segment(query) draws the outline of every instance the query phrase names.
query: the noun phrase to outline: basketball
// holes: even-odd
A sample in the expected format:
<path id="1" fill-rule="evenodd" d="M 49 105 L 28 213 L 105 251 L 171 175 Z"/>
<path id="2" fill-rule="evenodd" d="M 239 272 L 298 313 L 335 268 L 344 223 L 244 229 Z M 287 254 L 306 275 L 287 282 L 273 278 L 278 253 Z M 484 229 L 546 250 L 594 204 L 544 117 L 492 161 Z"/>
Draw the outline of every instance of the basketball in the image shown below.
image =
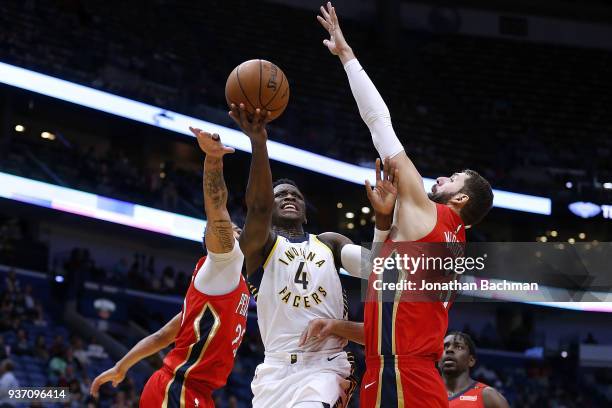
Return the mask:
<path id="1" fill-rule="evenodd" d="M 270 121 L 278 118 L 284 111 L 288 103 L 290 91 L 288 81 L 282 70 L 278 66 L 268 61 L 259 59 L 255 59 L 244 62 L 236 67 L 230 74 L 226 82 L 225 93 L 226 99 L 228 106 L 232 103 L 238 105 L 243 102 L 247 111 L 252 115 L 257 108 L 270 110 Z"/>

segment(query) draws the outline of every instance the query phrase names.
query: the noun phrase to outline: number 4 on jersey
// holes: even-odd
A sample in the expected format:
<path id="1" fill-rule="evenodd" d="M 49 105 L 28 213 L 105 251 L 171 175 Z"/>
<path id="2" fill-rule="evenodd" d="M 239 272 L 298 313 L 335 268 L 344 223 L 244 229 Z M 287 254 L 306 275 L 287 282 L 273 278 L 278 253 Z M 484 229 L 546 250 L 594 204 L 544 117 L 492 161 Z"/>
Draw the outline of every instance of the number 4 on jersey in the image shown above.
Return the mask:
<path id="1" fill-rule="evenodd" d="M 295 277 L 294 282 L 298 284 L 302 284 L 303 289 L 306 290 L 309 282 L 307 280 L 307 275 L 306 271 L 303 271 L 304 266 L 306 262 L 301 262 L 296 273 Z"/>

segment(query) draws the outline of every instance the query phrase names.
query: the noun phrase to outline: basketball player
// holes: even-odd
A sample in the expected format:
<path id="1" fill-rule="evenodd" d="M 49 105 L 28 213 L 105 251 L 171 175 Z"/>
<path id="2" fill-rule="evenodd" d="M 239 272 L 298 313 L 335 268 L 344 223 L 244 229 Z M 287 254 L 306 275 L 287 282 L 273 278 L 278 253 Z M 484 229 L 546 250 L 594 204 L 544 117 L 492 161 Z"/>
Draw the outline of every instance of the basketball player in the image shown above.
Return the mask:
<path id="1" fill-rule="evenodd" d="M 461 332 L 451 332 L 444 338 L 444 352 L 439 365 L 448 394 L 449 408 L 509 408 L 507 401 L 497 390 L 485 384 L 473 380 L 470 375 L 470 369 L 476 364 L 476 346 L 469 335 Z"/>
<path id="2" fill-rule="evenodd" d="M 246 269 L 251 290 L 257 301 L 258 322 L 265 350 L 265 361 L 257 367 L 252 384 L 254 408 L 315 408 L 345 406 L 356 383 L 351 378 L 352 368 L 347 355 L 343 350 L 347 342 L 343 338 L 330 336 L 319 342 L 313 342 L 301 347 L 299 338 L 311 319 L 322 318 L 345 320 L 347 316 L 347 307 L 337 269 L 346 263 L 346 254 L 343 249 L 352 242 L 339 233 L 329 232 L 316 235 L 304 232 L 306 217 L 304 196 L 295 183 L 287 178 L 273 183 L 266 144 L 267 132 L 265 128 L 269 114 L 258 109 L 250 119 L 243 104 L 236 106 L 232 104 L 230 115 L 251 140 L 252 158 L 246 195 L 247 213 L 244 229 L 239 242 L 245 255 Z"/>
<path id="3" fill-rule="evenodd" d="M 457 244 L 465 242 L 465 227 L 479 223 L 492 206 L 493 196 L 489 183 L 472 169 L 457 172 L 448 177 L 438 177 L 429 195 L 425 191 L 422 178 L 403 148 L 392 127 L 389 111 L 382 98 L 355 56 L 342 34 L 336 13 L 330 2 L 317 18 L 331 37 L 322 41 L 332 54 L 339 57 L 344 67 L 361 116 L 371 132 L 374 145 L 382 159 L 386 159 L 399 170 L 398 197 L 391 231 L 387 242 L 388 246 L 411 242 L 425 242 Z M 448 407 L 448 402 L 444 385 L 435 367 L 443 352 L 443 340 L 448 324 L 448 311 L 451 301 L 403 301 L 404 294 L 400 292 L 393 302 L 366 301 L 364 314 L 366 357 L 366 372 L 362 381 L 360 399 L 362 407 Z"/>
<path id="4" fill-rule="evenodd" d="M 224 385 L 232 369 L 235 355 L 245 333 L 248 307 L 250 297 L 246 283 L 241 273 L 244 258 L 237 241 L 240 231 L 231 221 L 226 206 L 228 193 L 223 176 L 223 156 L 235 150 L 222 145 L 218 134 L 214 135 L 192 128 L 200 147 L 205 154 L 203 184 L 205 209 L 207 220 L 205 239 L 208 255 L 200 259 L 195 268 L 181 311 L 158 331 L 140 341 L 112 368 L 99 375 L 91 384 L 91 393 L 97 398 L 99 387 L 109 381 L 116 387 L 124 378 L 129 368 L 143 359 L 158 352 L 173 343 L 174 347 L 165 357 L 162 368 L 155 372 L 145 385 L 140 401 L 140 408 L 215 407 L 211 393 Z"/>

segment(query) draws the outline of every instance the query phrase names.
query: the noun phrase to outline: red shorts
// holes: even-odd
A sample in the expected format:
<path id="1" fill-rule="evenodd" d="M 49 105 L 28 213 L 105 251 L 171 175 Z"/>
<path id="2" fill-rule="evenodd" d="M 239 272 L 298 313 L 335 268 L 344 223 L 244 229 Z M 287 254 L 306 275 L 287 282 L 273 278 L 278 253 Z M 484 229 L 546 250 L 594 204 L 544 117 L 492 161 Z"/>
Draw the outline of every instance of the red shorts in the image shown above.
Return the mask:
<path id="1" fill-rule="evenodd" d="M 141 408 L 161 408 L 165 399 L 167 402 L 166 408 L 214 408 L 215 406 L 211 394 L 211 390 L 197 382 L 186 381 L 182 384 L 163 368 L 158 370 L 150 377 L 145 386 L 141 395 L 139 406 Z"/>
<path id="2" fill-rule="evenodd" d="M 386 407 L 393 408 L 448 408 L 448 399 L 446 390 L 440 375 L 435 366 L 435 362 L 430 359 L 423 359 L 407 356 L 392 356 L 386 357 L 376 356 L 366 358 L 367 366 L 366 371 L 361 382 L 360 399 L 360 408 L 369 408 Z"/>

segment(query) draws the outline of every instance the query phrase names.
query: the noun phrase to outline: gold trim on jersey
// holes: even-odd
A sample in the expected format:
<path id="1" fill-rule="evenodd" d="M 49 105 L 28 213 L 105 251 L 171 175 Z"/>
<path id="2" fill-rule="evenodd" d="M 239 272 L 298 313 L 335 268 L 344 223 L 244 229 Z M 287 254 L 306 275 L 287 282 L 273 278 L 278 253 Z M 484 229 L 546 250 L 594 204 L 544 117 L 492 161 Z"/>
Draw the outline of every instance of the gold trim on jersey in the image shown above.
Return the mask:
<path id="1" fill-rule="evenodd" d="M 404 408 L 403 386 L 402 388 L 401 375 L 398 365 L 399 363 L 396 351 L 396 323 L 398 307 L 400 303 L 402 294 L 402 290 L 396 290 L 394 297 L 393 313 L 392 318 L 392 353 L 394 357 L 394 365 L 398 403 L 398 408 Z M 403 276 L 403 270 L 400 270 L 398 274 L 398 282 L 400 282 Z"/>
<path id="2" fill-rule="evenodd" d="M 334 256 L 333 252 L 330 247 L 326 244 L 319 240 L 317 236 L 313 234 L 309 234 L 313 237 L 313 240 L 314 242 L 319 244 L 327 249 L 332 257 L 332 260 Z"/>
<path id="3" fill-rule="evenodd" d="M 384 358 L 381 354 L 382 334 L 382 298 L 381 292 L 383 291 L 378 291 L 377 295 L 378 297 L 377 301 L 378 317 L 378 354 L 380 358 L 379 371 L 377 391 L 377 395 L 375 408 L 381 408 L 381 391 L 383 378 L 384 362 Z"/>
<path id="4" fill-rule="evenodd" d="M 277 235 L 275 242 L 266 259 L 264 263 L 263 264 L 263 268 L 265 268 L 269 262 L 277 247 L 280 239 L 282 239 L 283 238 L 279 235 Z"/>
<path id="5" fill-rule="evenodd" d="M 214 308 L 207 302 L 202 308 L 202 310 L 194 320 L 193 327 L 196 334 L 196 341 L 191 344 L 185 359 L 183 362 L 175 367 L 172 377 L 166 386 L 164 398 L 162 405 L 162 408 L 168 408 L 168 393 L 171 386 L 175 379 L 177 371 L 188 361 L 191 356 L 193 347 L 200 341 L 200 329 L 199 325 L 200 321 L 207 309 L 209 308 L 214 318 L 214 323 L 208 336 L 205 344 L 200 353 L 197 360 L 189 367 L 185 373 L 181 390 L 180 403 L 181 408 L 185 407 L 185 388 L 186 380 L 191 369 L 200 362 L 210 343 L 216 334 L 220 325 L 220 320 L 218 314 Z"/>

